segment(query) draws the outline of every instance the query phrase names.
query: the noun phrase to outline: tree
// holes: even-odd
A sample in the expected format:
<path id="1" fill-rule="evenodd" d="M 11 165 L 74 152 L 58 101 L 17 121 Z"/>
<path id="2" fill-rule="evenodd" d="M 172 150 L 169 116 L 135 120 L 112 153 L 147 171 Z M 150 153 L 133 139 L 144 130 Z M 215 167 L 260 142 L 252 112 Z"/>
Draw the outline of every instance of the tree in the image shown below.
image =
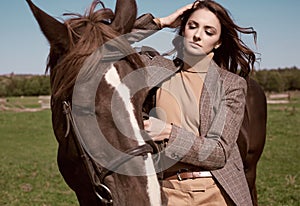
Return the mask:
<path id="1" fill-rule="evenodd" d="M 25 86 L 24 84 L 24 95 L 27 96 L 36 96 L 40 94 L 40 86 L 39 77 L 31 77 L 33 78 L 26 79 L 24 82 Z"/>
<path id="2" fill-rule="evenodd" d="M 285 83 L 282 77 L 278 71 L 274 70 L 273 70 L 269 72 L 268 71 L 267 80 L 267 81 L 265 89 L 267 91 L 271 91 L 280 92 L 284 91 Z"/>

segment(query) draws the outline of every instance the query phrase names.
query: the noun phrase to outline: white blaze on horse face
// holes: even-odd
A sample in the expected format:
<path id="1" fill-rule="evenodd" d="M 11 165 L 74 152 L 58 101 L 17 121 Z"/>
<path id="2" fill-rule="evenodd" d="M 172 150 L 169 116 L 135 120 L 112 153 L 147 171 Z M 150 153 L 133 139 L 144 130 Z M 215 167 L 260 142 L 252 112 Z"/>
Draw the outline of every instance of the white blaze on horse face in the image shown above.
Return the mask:
<path id="1" fill-rule="evenodd" d="M 113 64 L 110 68 L 105 75 L 105 79 L 109 85 L 111 85 L 116 91 L 122 100 L 129 115 L 130 123 L 134 132 L 134 137 L 135 137 L 137 141 L 139 146 L 140 146 L 146 143 L 145 142 L 140 132 L 140 131 L 137 120 L 135 117 L 134 113 L 134 109 L 133 105 L 131 101 L 130 93 L 130 89 L 124 84 L 121 81 L 117 71 Z M 145 164 L 145 168 L 147 176 L 147 189 L 149 197 L 150 203 L 153 206 L 161 205 L 161 199 L 160 186 L 157 179 L 155 170 L 153 162 L 151 156 L 151 154 L 147 154 L 148 158 L 145 158 L 144 162 Z"/>
<path id="2" fill-rule="evenodd" d="M 133 131 L 139 146 L 140 146 L 146 143 L 145 142 L 141 135 L 139 127 L 136 119 L 134 113 L 134 109 L 133 105 L 131 101 L 130 93 L 130 89 L 124 84 L 121 82 L 120 78 L 116 69 L 112 64 L 111 67 L 107 72 L 105 75 L 105 79 L 109 85 L 110 84 L 115 89 L 117 93 L 123 101 L 124 104 L 127 111 L 129 115 L 130 123 L 132 127 Z M 114 99 L 111 100 L 114 101 Z"/>

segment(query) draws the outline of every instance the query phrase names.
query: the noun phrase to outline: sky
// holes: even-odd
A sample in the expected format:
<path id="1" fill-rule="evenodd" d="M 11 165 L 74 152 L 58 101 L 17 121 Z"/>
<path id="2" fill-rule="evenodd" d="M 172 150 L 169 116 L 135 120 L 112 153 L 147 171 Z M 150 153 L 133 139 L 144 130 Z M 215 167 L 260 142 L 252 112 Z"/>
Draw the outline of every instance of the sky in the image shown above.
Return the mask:
<path id="1" fill-rule="evenodd" d="M 243 27 L 252 27 L 258 32 L 258 40 L 256 46 L 250 43 L 250 38 L 243 39 L 258 53 L 261 60 L 256 66 L 256 69 L 275 69 L 295 66 L 300 68 L 300 21 L 300 0 L 215 0 L 226 8 L 227 8 L 236 23 Z M 44 74 L 49 50 L 49 45 L 46 39 L 41 32 L 25 0 L 2 0 L 0 8 L 0 75 L 12 73 L 19 74 Z M 85 9 L 91 4 L 92 0 L 33 0 L 34 3 L 49 14 L 56 18 L 63 18 L 62 13 L 71 12 L 84 13 Z M 151 13 L 157 17 L 167 16 L 180 7 L 193 2 L 193 0 L 136 0 L 138 5 L 138 15 L 146 13 Z M 105 6 L 114 10 L 115 0 L 103 0 Z"/>

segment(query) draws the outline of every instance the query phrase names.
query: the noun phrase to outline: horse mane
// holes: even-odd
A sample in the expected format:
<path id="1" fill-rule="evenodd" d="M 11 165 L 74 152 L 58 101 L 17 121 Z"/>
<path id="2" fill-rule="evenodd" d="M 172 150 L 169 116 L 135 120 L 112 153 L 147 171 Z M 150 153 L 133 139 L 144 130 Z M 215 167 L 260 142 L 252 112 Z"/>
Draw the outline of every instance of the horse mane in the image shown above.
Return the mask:
<path id="1" fill-rule="evenodd" d="M 72 92 L 78 74 L 86 59 L 98 49 L 106 42 L 120 36 L 121 34 L 114 30 L 110 25 L 115 16 L 111 9 L 105 8 L 102 2 L 98 0 L 94 0 L 89 9 L 83 15 L 74 13 L 68 13 L 63 15 L 73 17 L 63 22 L 67 28 L 69 39 L 69 48 L 63 48 L 66 52 L 63 57 L 61 55 L 57 48 L 51 48 L 50 53 L 48 58 L 47 71 L 50 70 L 51 75 L 52 95 L 56 97 L 61 97 L 65 98 L 69 97 Z M 132 54 L 125 57 L 134 67 L 143 66 L 143 64 L 138 55 L 134 53 L 133 49 L 127 41 L 119 41 L 112 45 L 125 54 Z M 98 4 L 102 4 L 103 9 L 95 10 Z"/>

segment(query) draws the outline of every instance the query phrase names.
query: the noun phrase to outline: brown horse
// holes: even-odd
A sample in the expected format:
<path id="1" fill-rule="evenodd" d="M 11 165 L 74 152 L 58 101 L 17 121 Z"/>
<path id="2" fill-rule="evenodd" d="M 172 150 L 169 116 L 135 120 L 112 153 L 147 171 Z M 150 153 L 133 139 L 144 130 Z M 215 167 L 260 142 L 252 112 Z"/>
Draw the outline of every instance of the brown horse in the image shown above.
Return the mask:
<path id="1" fill-rule="evenodd" d="M 92 160 L 106 159 L 116 154 L 105 147 L 111 145 L 124 152 L 139 145 L 134 141 L 124 140 L 124 133 L 119 131 L 121 126 L 123 131 L 130 127 L 130 118 L 126 117 L 127 113 L 118 115 L 117 121 L 110 109 L 117 106 L 119 111 L 127 111 L 128 109 L 121 105 L 112 105 L 112 101 L 115 91 L 113 82 L 109 82 L 109 78 L 105 78 L 105 74 L 113 74 L 113 71 L 117 71 L 119 78 L 124 77 L 134 69 L 144 65 L 139 61 L 139 57 L 133 54 L 115 63 L 113 67 L 105 61 L 102 66 L 91 64 L 101 59 L 101 52 L 99 53 L 98 47 L 113 38 L 130 31 L 135 20 L 136 8 L 134 0 L 118 0 L 115 15 L 109 10 L 105 9 L 94 12 L 95 4 L 87 15 L 78 17 L 67 21 L 63 24 L 48 15 L 33 5 L 31 1 L 27 0 L 43 32 L 49 41 L 51 45 L 48 66 L 51 75 L 53 128 L 59 144 L 58 155 L 58 165 L 65 180 L 75 192 L 81 205 L 99 205 L 104 204 L 95 190 L 87 171 L 85 160 L 81 156 L 79 150 L 83 149 Z M 248 92 L 246 104 L 245 117 L 241 130 L 238 142 L 245 168 L 246 177 L 248 182 L 254 204 L 257 205 L 257 197 L 255 184 L 257 163 L 262 153 L 265 141 L 266 131 L 266 100 L 264 92 L 254 80 L 248 78 Z M 105 179 L 105 184 L 110 189 L 100 188 L 106 193 L 112 190 L 112 198 L 116 205 L 160 205 L 160 191 L 151 191 L 155 186 L 159 188 L 156 178 L 142 177 L 134 177 L 123 174 L 120 170 L 126 170 L 134 172 L 126 165 Z M 78 148 L 75 137 L 76 131 L 68 133 L 68 138 L 64 137 L 68 127 L 66 120 L 66 115 L 62 113 L 64 108 L 62 102 L 73 100 L 73 115 L 78 119 L 75 123 L 82 134 L 76 136 L 84 136 L 80 141 L 84 148 Z M 135 117 L 141 129 L 142 123 L 141 107 L 148 91 L 142 90 L 131 98 L 135 109 Z M 108 137 L 109 144 L 104 144 L 106 139 L 99 139 L 97 131 L 89 127 L 95 123 L 91 117 L 94 114 L 103 136 Z M 139 170 L 136 165 L 146 165 L 143 161 L 135 160 L 134 170 Z M 119 50 L 125 49 L 131 53 L 129 45 L 125 44 L 120 46 Z M 141 81 L 136 81 L 132 87 L 140 87 Z M 107 160 L 103 165 L 111 166 Z M 133 193 L 140 194 L 133 198 Z M 126 134 L 135 133 L 128 130 Z M 123 97 L 117 97 L 119 101 L 119 103 Z M 90 93 L 91 88 L 96 92 Z M 82 67 L 84 72 L 80 74 Z M 96 101 L 88 101 L 90 98 Z M 120 161 L 112 160 L 113 163 Z M 112 164 L 113 169 L 117 168 Z M 95 84 L 97 88 L 92 88 Z M 105 196 L 105 200 L 110 199 Z M 127 12 L 130 8 L 131 13 Z M 126 136 L 135 136 L 131 134 Z"/>
<path id="2" fill-rule="evenodd" d="M 256 180 L 256 176 L 257 164 L 263 151 L 265 143 L 266 135 L 267 112 L 267 108 L 266 97 L 264 92 L 261 87 L 257 82 L 250 78 L 247 79 L 248 89 L 246 100 L 245 115 L 240 132 L 238 140 L 238 144 L 244 165 L 244 168 L 253 203 L 255 206 L 258 205 L 256 186 L 255 182 Z"/>
<path id="3" fill-rule="evenodd" d="M 85 15 L 72 14 L 71 18 L 62 23 L 48 15 L 33 4 L 30 0 L 26 0 L 40 27 L 50 44 L 50 51 L 47 67 L 50 71 L 50 77 L 52 93 L 51 99 L 52 121 L 54 133 L 59 144 L 57 160 L 60 171 L 66 182 L 75 192 L 80 204 L 89 206 L 96 205 L 161 205 L 161 193 L 151 154 L 153 148 L 147 144 L 140 130 L 143 126 L 142 113 L 142 106 L 147 93 L 147 89 L 142 89 L 132 94 L 130 90 L 145 80 L 140 76 L 133 82 L 124 83 L 122 79 L 128 74 L 137 69 L 144 66 L 138 55 L 134 53 L 128 42 L 123 39 L 114 41 L 104 48 L 99 49 L 101 45 L 107 44 L 111 39 L 116 39 L 123 34 L 130 32 L 136 19 L 137 8 L 134 0 L 117 0 L 115 12 L 105 8 L 94 11 L 96 6 L 103 3 L 95 0 L 90 9 Z M 115 61 L 104 58 L 103 49 L 111 53 L 116 50 L 129 54 L 120 57 Z M 115 106 L 119 109 L 116 114 Z"/>

